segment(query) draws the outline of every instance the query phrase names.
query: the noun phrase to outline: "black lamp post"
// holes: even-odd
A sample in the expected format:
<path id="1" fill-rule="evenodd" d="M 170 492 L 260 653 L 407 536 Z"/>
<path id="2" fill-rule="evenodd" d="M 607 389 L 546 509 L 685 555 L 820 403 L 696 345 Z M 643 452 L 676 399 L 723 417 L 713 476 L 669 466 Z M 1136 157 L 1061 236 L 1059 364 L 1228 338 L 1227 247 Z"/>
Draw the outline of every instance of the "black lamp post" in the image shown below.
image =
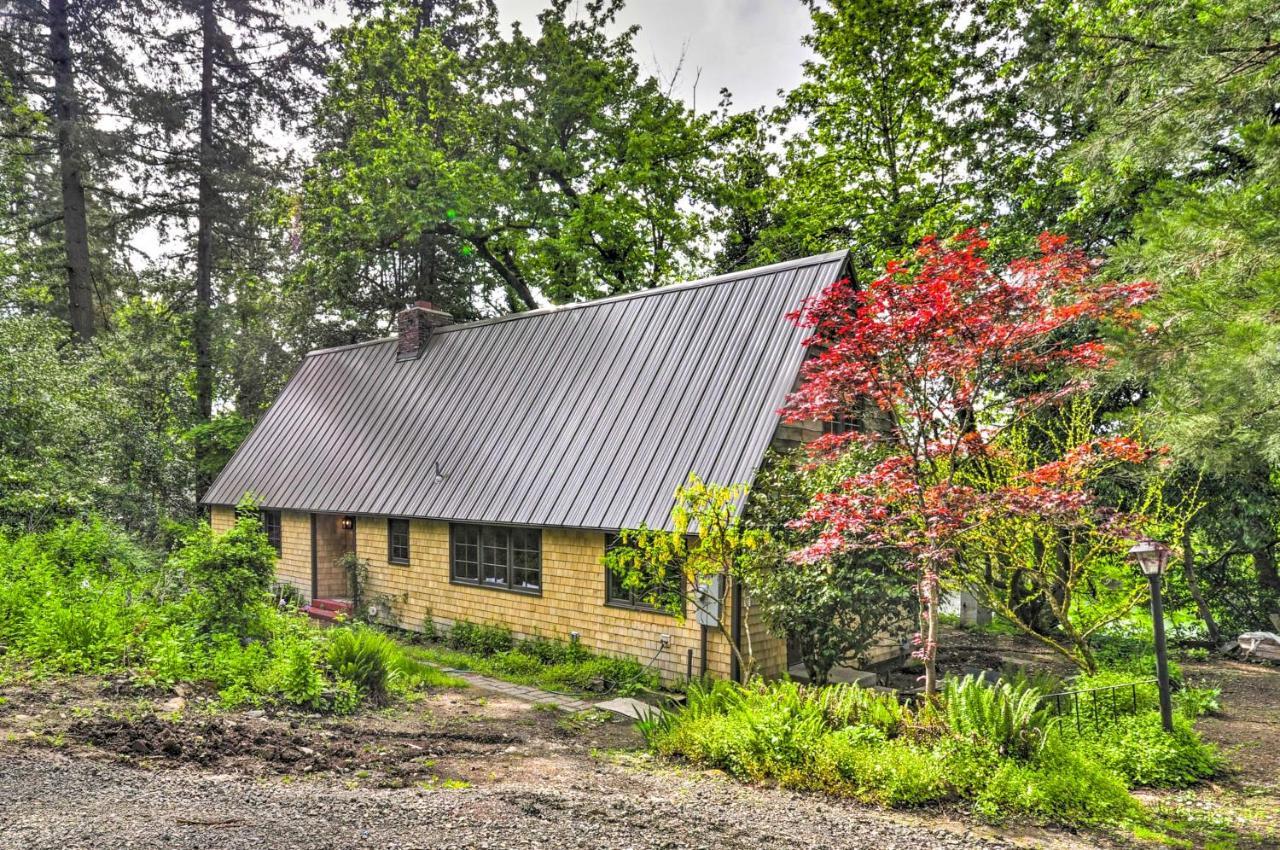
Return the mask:
<path id="1" fill-rule="evenodd" d="M 1129 554 L 1149 580 L 1151 591 L 1151 608 L 1155 641 L 1160 708 L 1162 724 L 1166 732 L 1173 732 L 1171 693 L 1168 669 L 1167 650 L 1164 627 L 1161 588 L 1161 578 L 1170 557 L 1170 547 L 1159 541 L 1147 539 L 1138 542 L 1129 550 Z"/>

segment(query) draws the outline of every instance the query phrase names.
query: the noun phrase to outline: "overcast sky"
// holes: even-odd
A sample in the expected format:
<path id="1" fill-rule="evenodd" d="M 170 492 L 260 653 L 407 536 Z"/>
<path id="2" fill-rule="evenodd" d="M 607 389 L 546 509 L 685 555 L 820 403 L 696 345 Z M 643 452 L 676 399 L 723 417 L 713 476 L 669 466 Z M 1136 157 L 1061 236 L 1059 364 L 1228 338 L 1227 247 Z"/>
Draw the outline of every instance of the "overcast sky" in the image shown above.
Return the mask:
<path id="1" fill-rule="evenodd" d="M 801 0 L 630 0 L 619 20 L 620 27 L 639 25 L 641 29 L 635 41 L 637 57 L 645 70 L 667 80 L 677 67 L 683 50 L 686 61 L 675 91 L 693 105 L 693 81 L 701 69 L 696 107 L 702 111 L 715 107 L 721 87 L 733 92 L 735 106 L 741 109 L 776 105 L 778 89 L 792 89 L 801 79 L 801 64 L 810 54 L 800 41 L 810 28 L 807 7 Z M 546 5 L 545 0 L 496 0 L 505 27 L 517 19 L 528 34 L 536 32 L 536 15 Z"/>

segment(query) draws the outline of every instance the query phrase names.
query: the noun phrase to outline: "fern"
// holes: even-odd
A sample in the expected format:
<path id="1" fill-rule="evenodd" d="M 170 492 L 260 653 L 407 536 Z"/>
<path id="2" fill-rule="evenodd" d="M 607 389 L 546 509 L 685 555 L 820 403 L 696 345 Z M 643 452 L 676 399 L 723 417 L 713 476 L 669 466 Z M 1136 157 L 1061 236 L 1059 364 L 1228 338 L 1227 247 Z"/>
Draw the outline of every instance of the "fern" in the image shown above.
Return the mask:
<path id="1" fill-rule="evenodd" d="M 1049 715 L 1047 707 L 1041 707 L 1042 695 L 1040 690 L 1025 684 L 1004 681 L 990 686 L 977 676 L 969 676 L 948 682 L 943 693 L 943 716 L 946 723 L 958 736 L 990 744 L 1006 755 L 1027 756 L 1042 738 Z"/>
<path id="2" fill-rule="evenodd" d="M 380 633 L 368 628 L 351 628 L 340 631 L 333 637 L 328 650 L 328 663 L 339 678 L 351 682 L 363 697 L 377 705 L 385 704 L 400 674 L 397 664 L 399 648 L 391 639 Z"/>

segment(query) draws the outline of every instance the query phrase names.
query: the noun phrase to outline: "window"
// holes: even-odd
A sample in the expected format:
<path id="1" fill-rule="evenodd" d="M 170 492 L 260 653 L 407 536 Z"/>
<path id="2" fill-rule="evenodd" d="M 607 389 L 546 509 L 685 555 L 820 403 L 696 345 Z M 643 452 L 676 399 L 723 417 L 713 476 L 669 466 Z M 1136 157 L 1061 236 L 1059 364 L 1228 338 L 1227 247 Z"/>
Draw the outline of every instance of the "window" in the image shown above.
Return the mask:
<path id="1" fill-rule="evenodd" d="M 409 521 L 405 519 L 397 519 L 393 518 L 388 520 L 388 562 L 395 564 L 408 564 L 410 560 L 410 544 Z"/>
<path id="2" fill-rule="evenodd" d="M 479 583 L 480 543 L 480 528 L 475 526 L 454 525 L 452 529 L 452 577 L 454 581 L 468 583 Z"/>
<path id="3" fill-rule="evenodd" d="M 672 613 L 671 605 L 681 606 L 682 598 L 683 578 L 679 571 L 669 570 L 663 577 L 660 584 L 653 588 L 632 590 L 624 587 L 622 578 L 606 566 L 605 571 L 606 605 L 662 613 Z M 605 544 L 607 550 L 616 545 L 617 535 L 606 535 Z"/>
<path id="4" fill-rule="evenodd" d="M 541 591 L 541 530 L 532 529 L 454 524 L 451 528 L 451 578 L 454 582 L 535 594 Z"/>
<path id="5" fill-rule="evenodd" d="M 282 554 L 281 519 L 281 513 L 277 511 L 261 510 L 259 516 L 260 524 L 270 543 L 278 555 Z"/>
<path id="6" fill-rule="evenodd" d="M 823 434 L 841 435 L 859 430 L 858 422 L 854 414 L 845 412 L 835 414 L 830 420 L 823 421 Z"/>

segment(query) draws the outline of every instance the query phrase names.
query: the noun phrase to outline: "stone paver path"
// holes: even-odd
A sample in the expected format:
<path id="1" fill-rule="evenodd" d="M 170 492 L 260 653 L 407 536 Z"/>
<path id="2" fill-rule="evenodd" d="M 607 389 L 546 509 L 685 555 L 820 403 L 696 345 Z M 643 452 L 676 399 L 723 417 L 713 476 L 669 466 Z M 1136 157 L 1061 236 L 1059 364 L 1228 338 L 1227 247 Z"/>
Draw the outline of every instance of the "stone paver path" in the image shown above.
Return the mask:
<path id="1" fill-rule="evenodd" d="M 627 718 L 638 720 L 661 715 L 662 711 L 658 708 L 635 698 L 627 697 L 618 697 L 607 701 L 598 703 L 594 707 L 606 710 Z"/>
<path id="2" fill-rule="evenodd" d="M 511 683 L 463 670 L 449 669 L 444 671 L 463 679 L 476 687 L 528 702 L 552 704 L 561 710 L 572 713 L 592 709 L 593 704 L 567 695 L 550 692 L 531 687 Z"/>

